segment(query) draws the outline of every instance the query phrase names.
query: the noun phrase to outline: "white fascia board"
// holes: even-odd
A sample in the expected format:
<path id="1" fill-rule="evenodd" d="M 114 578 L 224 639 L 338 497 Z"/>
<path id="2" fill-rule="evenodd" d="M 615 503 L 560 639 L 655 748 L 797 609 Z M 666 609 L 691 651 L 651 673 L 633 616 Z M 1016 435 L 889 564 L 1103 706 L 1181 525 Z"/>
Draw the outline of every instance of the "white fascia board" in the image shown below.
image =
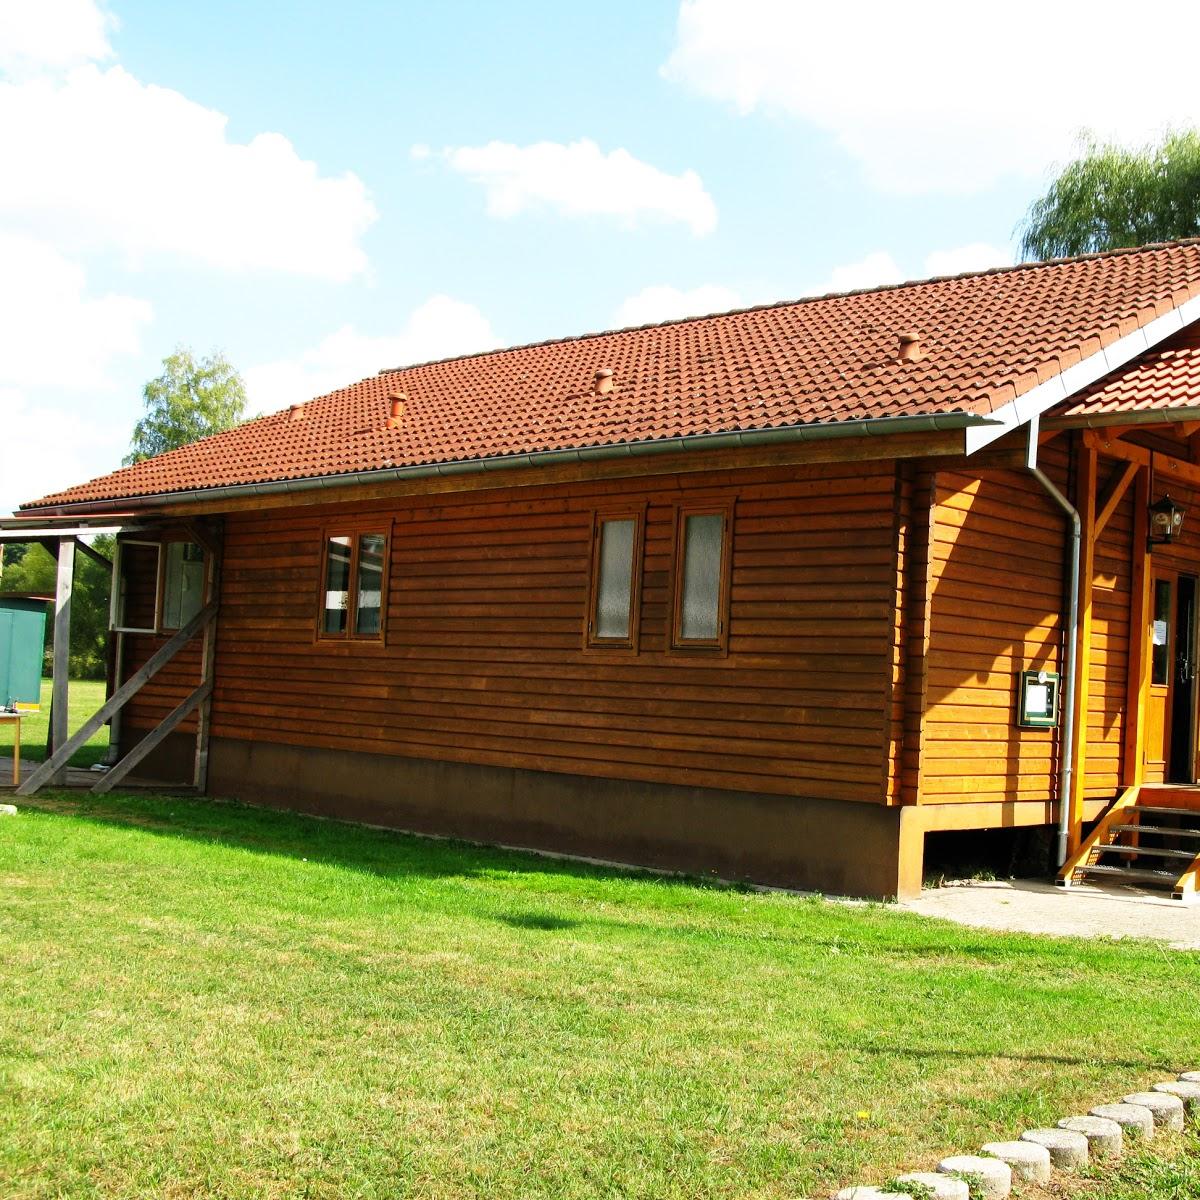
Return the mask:
<path id="1" fill-rule="evenodd" d="M 990 424 L 965 429 L 966 454 L 970 455 L 1086 388 L 1200 318 L 1200 294 L 1063 371 L 990 414 Z"/>

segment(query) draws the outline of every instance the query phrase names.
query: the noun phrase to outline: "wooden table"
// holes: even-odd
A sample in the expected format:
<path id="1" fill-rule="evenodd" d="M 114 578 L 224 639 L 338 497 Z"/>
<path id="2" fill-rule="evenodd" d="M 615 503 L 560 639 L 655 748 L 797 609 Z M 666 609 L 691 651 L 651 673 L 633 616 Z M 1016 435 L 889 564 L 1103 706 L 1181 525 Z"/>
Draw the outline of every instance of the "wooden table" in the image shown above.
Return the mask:
<path id="1" fill-rule="evenodd" d="M 11 722 L 13 726 L 13 787 L 19 786 L 20 781 L 20 769 L 21 719 L 25 714 L 21 712 L 8 712 L 0 711 L 0 723 Z"/>

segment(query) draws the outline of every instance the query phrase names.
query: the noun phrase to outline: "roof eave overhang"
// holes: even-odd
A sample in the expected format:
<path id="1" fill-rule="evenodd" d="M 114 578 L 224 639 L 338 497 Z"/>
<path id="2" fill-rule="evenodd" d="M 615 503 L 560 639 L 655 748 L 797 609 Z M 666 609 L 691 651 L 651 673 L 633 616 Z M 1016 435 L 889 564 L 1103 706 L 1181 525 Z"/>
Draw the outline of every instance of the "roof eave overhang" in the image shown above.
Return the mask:
<path id="1" fill-rule="evenodd" d="M 102 514 L 108 507 L 145 512 L 172 506 L 195 504 L 216 507 L 226 500 L 430 478 L 439 478 L 478 473 L 679 453 L 914 433 L 968 432 L 991 424 L 994 417 L 965 412 L 860 419 L 619 443 L 610 445 L 543 451 L 364 471 L 133 496 L 122 496 L 109 501 L 90 501 L 24 508 L 16 521 L 52 515 L 68 516 L 79 510 Z"/>
<path id="2" fill-rule="evenodd" d="M 1196 295 L 1156 318 L 1026 392 L 1007 404 L 993 411 L 989 425 L 966 430 L 966 453 L 970 455 L 1048 411 L 1165 340 L 1200 318 L 1200 295 Z"/>
<path id="3" fill-rule="evenodd" d="M 1087 414 L 1077 414 L 1047 417 L 1041 421 L 1041 428 L 1047 430 L 1060 430 L 1143 426 L 1147 425 L 1176 424 L 1200 420 L 1200 404 L 1160 409 L 1132 410 Z"/>

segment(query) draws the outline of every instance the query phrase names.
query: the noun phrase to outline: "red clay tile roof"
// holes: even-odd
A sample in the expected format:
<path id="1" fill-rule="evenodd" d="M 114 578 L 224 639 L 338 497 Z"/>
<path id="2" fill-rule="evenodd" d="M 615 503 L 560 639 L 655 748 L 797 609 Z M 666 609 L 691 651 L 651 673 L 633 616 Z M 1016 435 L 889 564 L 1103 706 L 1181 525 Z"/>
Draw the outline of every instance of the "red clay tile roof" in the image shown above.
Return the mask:
<path id="1" fill-rule="evenodd" d="M 1126 366 L 1085 389 L 1047 414 L 1056 418 L 1112 416 L 1150 411 L 1200 407 L 1200 324 L 1193 324 L 1135 359 Z"/>
<path id="2" fill-rule="evenodd" d="M 308 402 L 297 421 L 285 411 L 23 506 L 27 508 L 143 497 L 166 493 L 471 460 L 549 450 L 607 446 L 638 441 L 896 416 L 989 412 L 1200 292 L 1200 242 L 1178 243 L 825 297 L 503 350 L 389 371 Z M 924 358 L 911 364 L 898 361 L 899 334 L 919 331 Z M 389 392 L 407 393 L 406 412 L 398 428 L 388 428 Z M 615 371 L 612 393 L 595 397 L 591 383 L 598 367 Z"/>

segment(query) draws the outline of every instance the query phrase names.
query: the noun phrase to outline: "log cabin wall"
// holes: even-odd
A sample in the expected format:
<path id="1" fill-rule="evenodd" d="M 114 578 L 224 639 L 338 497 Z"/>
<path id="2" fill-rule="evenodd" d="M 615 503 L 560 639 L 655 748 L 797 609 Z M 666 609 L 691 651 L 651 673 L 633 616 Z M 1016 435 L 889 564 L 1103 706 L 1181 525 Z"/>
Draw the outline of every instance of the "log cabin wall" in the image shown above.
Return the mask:
<path id="1" fill-rule="evenodd" d="M 940 471 L 935 475 L 930 546 L 929 616 L 919 798 L 922 804 L 968 804 L 1056 798 L 1057 738 L 1055 730 L 1019 729 L 1015 722 L 1019 672 L 1032 669 L 1060 671 L 1066 530 L 1065 516 L 1033 479 L 1019 470 Z M 1042 466 L 1061 489 L 1068 488 L 1066 449 L 1052 442 L 1043 452 Z"/>
<path id="2" fill-rule="evenodd" d="M 213 737 L 646 781 L 882 803 L 895 577 L 892 463 L 869 463 L 578 484 L 345 506 L 313 506 L 230 516 L 227 521 L 213 719 Z M 668 595 L 675 503 L 735 497 L 728 654 L 668 650 Z M 351 514 L 360 527 L 392 525 L 385 645 L 333 643 L 314 640 L 323 531 L 332 519 Z M 583 648 L 593 510 L 630 504 L 647 506 L 638 653 Z"/>

